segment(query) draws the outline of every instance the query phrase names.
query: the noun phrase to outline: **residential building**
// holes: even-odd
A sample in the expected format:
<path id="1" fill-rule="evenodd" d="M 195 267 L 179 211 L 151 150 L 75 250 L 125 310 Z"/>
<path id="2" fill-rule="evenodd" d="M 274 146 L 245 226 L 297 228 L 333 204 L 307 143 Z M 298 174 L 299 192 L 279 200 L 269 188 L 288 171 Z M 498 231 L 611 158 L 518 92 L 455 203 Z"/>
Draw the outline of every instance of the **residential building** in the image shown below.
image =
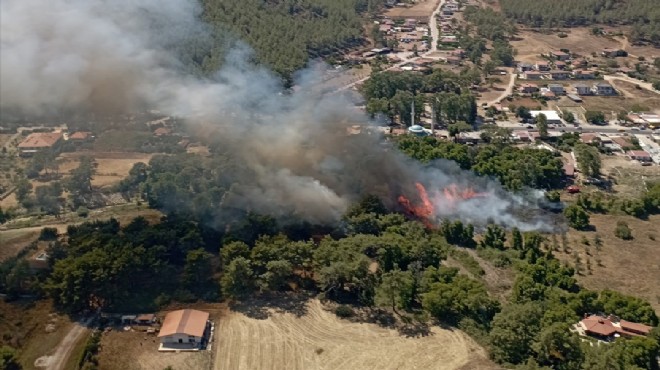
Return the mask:
<path id="1" fill-rule="evenodd" d="M 528 71 L 532 71 L 534 69 L 534 65 L 527 63 L 518 63 L 517 68 L 518 72 L 523 73 Z"/>
<path id="2" fill-rule="evenodd" d="M 556 95 L 561 95 L 565 94 L 565 91 L 563 85 L 559 84 L 548 84 L 548 89 Z"/>
<path id="3" fill-rule="evenodd" d="M 462 59 L 461 57 L 453 56 L 449 55 L 451 56 L 446 57 L 446 61 L 448 64 L 455 65 L 460 65 L 462 61 Z"/>
<path id="4" fill-rule="evenodd" d="M 642 162 L 652 162 L 652 158 L 650 154 L 647 152 L 643 150 L 631 150 L 627 153 L 630 158 L 630 159 L 635 160 Z"/>
<path id="5" fill-rule="evenodd" d="M 540 95 L 545 98 L 548 99 L 555 99 L 557 95 L 552 91 L 546 88 L 542 88 L 540 92 Z"/>
<path id="6" fill-rule="evenodd" d="M 535 66 L 536 70 L 541 71 L 549 71 L 550 69 L 550 65 L 548 62 L 544 61 L 540 61 L 535 64 Z"/>
<path id="7" fill-rule="evenodd" d="M 608 83 L 601 82 L 599 83 L 595 83 L 592 88 L 592 92 L 595 94 L 600 95 L 616 95 L 617 93 L 613 86 L 612 85 Z"/>
<path id="8" fill-rule="evenodd" d="M 161 343 L 160 350 L 175 349 L 196 349 L 201 347 L 207 330 L 210 326 L 209 320 L 209 313 L 197 310 L 189 309 L 185 309 L 170 312 L 166 315 L 159 333 L 158 337 Z"/>
<path id="9" fill-rule="evenodd" d="M 561 119 L 556 111 L 552 110 L 547 110 L 543 111 L 530 111 L 530 113 L 534 119 L 535 118 L 540 114 L 544 114 L 546 117 L 548 125 L 549 124 L 560 124 L 562 123 Z"/>
<path id="10" fill-rule="evenodd" d="M 556 61 L 555 63 L 554 61 L 555 68 L 557 68 L 559 70 L 564 70 L 566 68 L 567 64 L 564 62 L 560 61 Z"/>
<path id="11" fill-rule="evenodd" d="M 526 84 L 522 84 L 518 89 L 519 92 L 525 94 L 530 94 L 538 91 L 539 90 L 537 86 L 533 84 L 525 83 Z"/>
<path id="12" fill-rule="evenodd" d="M 612 58 L 623 56 L 627 55 L 627 54 L 624 50 L 620 49 L 612 48 L 606 48 L 602 50 L 601 55 L 605 57 Z"/>
<path id="13" fill-rule="evenodd" d="M 572 73 L 574 78 L 577 79 L 583 80 L 590 79 L 594 79 L 596 74 L 592 71 L 588 70 L 579 69 L 577 70 L 573 70 Z"/>
<path id="14" fill-rule="evenodd" d="M 48 151 L 57 152 L 59 149 L 63 140 L 63 134 L 60 132 L 49 132 L 47 133 L 32 133 L 25 138 L 18 146 L 20 156 L 27 157 L 34 155 L 36 153 L 43 151 Z"/>
<path id="15" fill-rule="evenodd" d="M 532 71 L 528 71 L 524 73 L 524 78 L 530 80 L 538 80 L 542 78 L 543 74 L 539 72 Z"/>
<path id="16" fill-rule="evenodd" d="M 582 143 L 589 144 L 593 143 L 598 139 L 600 138 L 598 134 L 596 133 L 581 133 L 580 136 L 580 140 Z"/>
<path id="17" fill-rule="evenodd" d="M 602 340 L 609 341 L 622 336 L 627 337 L 645 336 L 649 334 L 653 327 L 647 325 L 621 320 L 611 315 L 607 317 L 599 315 L 590 315 L 581 320 L 578 325 L 578 328 L 581 334 L 594 337 Z"/>
<path id="18" fill-rule="evenodd" d="M 578 95 L 591 95 L 591 87 L 585 84 L 575 84 L 574 86 L 575 90 Z"/>
<path id="19" fill-rule="evenodd" d="M 558 70 L 554 70 L 549 72 L 550 75 L 553 80 L 564 80 L 569 79 L 570 73 L 566 71 Z"/>
<path id="20" fill-rule="evenodd" d="M 552 51 L 551 53 L 550 51 L 550 56 L 555 59 L 561 61 L 565 61 L 570 59 L 570 54 L 567 53 L 562 51 Z"/>

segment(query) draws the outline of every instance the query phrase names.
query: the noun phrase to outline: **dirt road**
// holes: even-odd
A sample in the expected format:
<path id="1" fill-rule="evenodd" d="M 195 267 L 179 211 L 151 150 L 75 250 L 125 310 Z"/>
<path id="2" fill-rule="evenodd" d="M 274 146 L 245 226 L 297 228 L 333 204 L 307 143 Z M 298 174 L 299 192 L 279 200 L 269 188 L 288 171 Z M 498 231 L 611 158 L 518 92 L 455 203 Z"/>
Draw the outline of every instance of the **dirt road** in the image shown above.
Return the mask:
<path id="1" fill-rule="evenodd" d="M 614 80 L 619 80 L 624 81 L 638 85 L 643 88 L 652 92 L 660 95 L 660 91 L 654 89 L 651 83 L 649 83 L 629 77 L 625 75 L 621 74 L 617 74 L 615 75 L 605 75 L 604 78 L 605 81 L 611 82 Z"/>
<path id="2" fill-rule="evenodd" d="M 517 75 L 513 70 L 508 70 L 510 79 L 508 84 L 506 90 L 501 93 L 497 98 L 487 103 L 488 106 L 490 106 L 500 102 L 500 101 L 504 99 L 508 96 L 512 94 L 514 88 Z"/>
<path id="3" fill-rule="evenodd" d="M 35 367 L 43 367 L 48 370 L 66 370 L 65 365 L 69 357 L 77 342 L 84 336 L 90 333 L 88 326 L 91 322 L 91 318 L 81 323 L 77 322 L 66 335 L 59 344 L 52 355 L 39 358 L 35 363 Z"/>
<path id="4" fill-rule="evenodd" d="M 431 33 L 431 39 L 432 37 L 431 46 L 429 52 L 430 53 L 437 51 L 437 46 L 439 35 L 439 29 L 437 23 L 437 16 L 440 12 L 442 7 L 447 0 L 441 0 L 438 5 L 438 6 L 432 14 L 429 21 L 429 25 Z"/>

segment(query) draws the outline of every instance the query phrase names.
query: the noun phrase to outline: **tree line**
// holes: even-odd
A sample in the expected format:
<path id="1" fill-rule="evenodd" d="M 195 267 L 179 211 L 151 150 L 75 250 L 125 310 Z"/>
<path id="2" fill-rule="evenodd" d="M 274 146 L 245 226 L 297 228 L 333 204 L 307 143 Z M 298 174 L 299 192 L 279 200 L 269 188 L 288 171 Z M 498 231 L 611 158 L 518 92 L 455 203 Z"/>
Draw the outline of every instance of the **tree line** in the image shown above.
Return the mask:
<path id="1" fill-rule="evenodd" d="M 521 23 L 536 27 L 573 27 L 599 24 L 618 25 L 633 25 L 629 36 L 633 42 L 648 42 L 660 47 L 660 8 L 655 0 L 627 0 L 623 1 L 601 0 L 579 0 L 567 2 L 563 1 L 539 0 L 531 2 L 526 0 L 501 0 L 500 4 L 504 15 Z"/>

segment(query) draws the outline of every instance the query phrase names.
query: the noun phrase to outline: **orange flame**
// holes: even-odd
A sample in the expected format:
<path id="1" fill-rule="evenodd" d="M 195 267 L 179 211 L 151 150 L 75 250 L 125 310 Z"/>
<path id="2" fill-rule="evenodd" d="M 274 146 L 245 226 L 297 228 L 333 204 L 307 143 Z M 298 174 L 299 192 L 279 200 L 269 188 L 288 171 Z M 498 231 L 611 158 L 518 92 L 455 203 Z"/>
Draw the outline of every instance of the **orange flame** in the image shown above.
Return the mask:
<path id="1" fill-rule="evenodd" d="M 433 197 L 435 203 L 431 200 L 425 187 L 420 183 L 415 184 L 421 204 L 415 205 L 404 195 L 399 196 L 398 201 L 407 212 L 413 217 L 417 218 L 428 228 L 433 228 L 433 220 L 435 213 L 435 204 L 448 204 L 451 207 L 456 202 L 474 198 L 487 196 L 487 193 L 479 193 L 470 188 L 460 189 L 456 184 L 452 184 L 440 191 L 435 191 Z"/>

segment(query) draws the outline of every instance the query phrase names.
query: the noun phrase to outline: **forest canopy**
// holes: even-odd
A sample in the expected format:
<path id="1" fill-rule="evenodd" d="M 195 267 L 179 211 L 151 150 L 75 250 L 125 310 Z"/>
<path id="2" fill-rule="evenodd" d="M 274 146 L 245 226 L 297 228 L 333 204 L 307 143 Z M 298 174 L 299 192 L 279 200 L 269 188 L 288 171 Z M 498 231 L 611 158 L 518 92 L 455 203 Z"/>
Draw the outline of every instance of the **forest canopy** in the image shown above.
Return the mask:
<path id="1" fill-rule="evenodd" d="M 231 33 L 254 49 L 258 61 L 268 66 L 281 75 L 288 77 L 306 64 L 309 58 L 325 57 L 339 52 L 344 48 L 354 46 L 361 42 L 363 34 L 361 14 L 374 11 L 381 5 L 382 0 L 282 0 L 278 1 L 248 0 L 241 1 L 225 0 L 203 0 L 204 19 L 213 26 L 216 33 L 227 32 Z M 206 73 L 218 68 L 218 56 L 222 50 L 213 50 L 203 66 Z"/>
<path id="2" fill-rule="evenodd" d="M 633 25 L 630 35 L 633 42 L 649 42 L 660 47 L 660 7 L 657 0 L 575 0 L 567 1 L 545 0 L 501 0 L 500 2 L 503 13 L 508 17 L 512 18 L 521 23 L 536 27 L 584 26 L 594 24 L 623 25 Z"/>

